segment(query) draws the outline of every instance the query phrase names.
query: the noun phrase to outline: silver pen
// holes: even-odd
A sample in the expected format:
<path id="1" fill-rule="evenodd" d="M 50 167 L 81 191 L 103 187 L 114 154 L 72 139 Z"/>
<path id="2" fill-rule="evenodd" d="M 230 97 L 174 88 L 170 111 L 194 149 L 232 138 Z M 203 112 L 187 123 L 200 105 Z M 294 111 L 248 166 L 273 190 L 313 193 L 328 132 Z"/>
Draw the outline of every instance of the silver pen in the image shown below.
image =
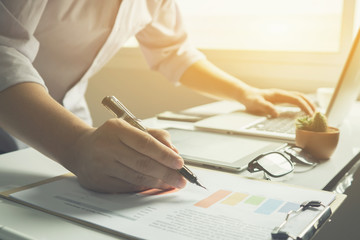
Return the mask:
<path id="1" fill-rule="evenodd" d="M 116 97 L 112 96 L 107 96 L 102 100 L 102 104 L 119 118 L 123 119 L 133 126 L 143 131 L 147 132 L 146 127 L 145 127 L 141 124 L 140 120 L 135 117 Z M 207 189 L 198 181 L 197 176 L 186 166 L 184 164 L 182 168 L 177 170 L 182 176 L 190 182 L 199 186 L 205 189 Z"/>

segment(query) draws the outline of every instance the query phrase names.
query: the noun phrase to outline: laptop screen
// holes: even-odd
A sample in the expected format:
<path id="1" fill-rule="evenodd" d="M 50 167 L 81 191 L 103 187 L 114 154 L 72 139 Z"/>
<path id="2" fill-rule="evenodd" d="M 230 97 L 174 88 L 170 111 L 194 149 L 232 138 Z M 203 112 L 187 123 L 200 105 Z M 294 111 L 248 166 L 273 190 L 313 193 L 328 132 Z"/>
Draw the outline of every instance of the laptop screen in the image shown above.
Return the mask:
<path id="1" fill-rule="evenodd" d="M 326 113 L 328 120 L 329 125 L 337 127 L 341 125 L 346 116 L 349 112 L 353 104 L 357 98 L 360 91 L 360 30 L 359 30 L 353 44 L 339 80 L 336 87 L 329 104 Z"/>

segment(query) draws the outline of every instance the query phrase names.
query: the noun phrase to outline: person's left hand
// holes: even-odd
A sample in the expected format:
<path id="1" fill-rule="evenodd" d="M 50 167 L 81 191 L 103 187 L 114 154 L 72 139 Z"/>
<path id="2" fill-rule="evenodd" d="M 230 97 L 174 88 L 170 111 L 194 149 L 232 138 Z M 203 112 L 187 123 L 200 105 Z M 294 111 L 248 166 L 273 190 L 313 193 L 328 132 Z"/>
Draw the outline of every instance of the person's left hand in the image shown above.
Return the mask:
<path id="1" fill-rule="evenodd" d="M 279 113 L 277 111 L 274 104 L 287 103 L 294 105 L 298 107 L 308 115 L 312 115 L 316 108 L 312 102 L 306 97 L 302 94 L 298 92 L 292 91 L 287 91 L 279 89 L 260 89 L 251 87 L 245 91 L 245 92 L 241 102 L 245 105 L 246 109 L 248 112 L 260 115 L 269 115 L 273 117 L 277 117 Z"/>

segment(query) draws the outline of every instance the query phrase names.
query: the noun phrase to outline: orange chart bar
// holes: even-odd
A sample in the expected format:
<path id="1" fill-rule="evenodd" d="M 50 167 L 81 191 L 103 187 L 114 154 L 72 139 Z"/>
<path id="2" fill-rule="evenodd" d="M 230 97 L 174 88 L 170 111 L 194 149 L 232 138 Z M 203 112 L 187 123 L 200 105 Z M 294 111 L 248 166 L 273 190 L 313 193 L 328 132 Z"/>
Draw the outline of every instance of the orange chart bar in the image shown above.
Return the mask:
<path id="1" fill-rule="evenodd" d="M 150 189 L 140 192 L 140 194 L 145 195 L 161 195 L 173 193 L 178 191 L 181 189 L 174 188 L 169 190 L 165 190 L 157 189 L 151 188 L 153 189 Z"/>
<path id="2" fill-rule="evenodd" d="M 194 206 L 205 208 L 207 208 L 219 201 L 223 199 L 227 196 L 232 193 L 231 191 L 223 190 L 218 190 L 218 191 L 214 193 L 208 197 L 194 204 Z"/>

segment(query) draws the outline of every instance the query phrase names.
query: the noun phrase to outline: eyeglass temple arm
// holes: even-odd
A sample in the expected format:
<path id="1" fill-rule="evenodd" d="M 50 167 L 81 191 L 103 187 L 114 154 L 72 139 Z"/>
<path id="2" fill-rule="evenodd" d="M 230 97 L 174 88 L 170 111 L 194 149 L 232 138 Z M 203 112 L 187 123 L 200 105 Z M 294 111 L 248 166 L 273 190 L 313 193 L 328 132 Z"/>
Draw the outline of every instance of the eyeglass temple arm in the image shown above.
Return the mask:
<path id="1" fill-rule="evenodd" d="M 257 160 L 261 158 L 267 154 L 261 154 L 255 158 L 250 162 L 249 161 L 247 169 L 250 173 L 262 171 L 262 169 L 258 167 L 259 165 L 257 164 Z"/>

